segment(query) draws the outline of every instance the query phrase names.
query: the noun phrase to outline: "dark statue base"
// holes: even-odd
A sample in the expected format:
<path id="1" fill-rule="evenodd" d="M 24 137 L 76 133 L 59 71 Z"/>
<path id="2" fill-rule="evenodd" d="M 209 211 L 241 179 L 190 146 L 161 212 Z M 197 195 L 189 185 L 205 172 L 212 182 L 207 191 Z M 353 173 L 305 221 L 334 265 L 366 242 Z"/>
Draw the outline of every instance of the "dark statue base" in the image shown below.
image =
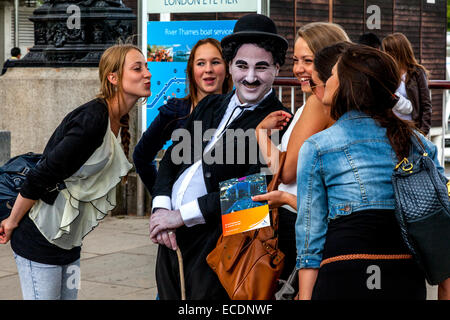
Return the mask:
<path id="1" fill-rule="evenodd" d="M 70 1 L 46 0 L 43 5 L 35 10 L 29 19 L 34 23 L 35 44 L 22 59 L 14 61 L 13 67 L 97 67 L 101 56 L 105 49 L 117 43 L 133 42 L 129 39 L 133 36 L 133 23 L 137 19 L 131 9 L 124 6 L 121 0 L 111 1 L 94 0 L 78 1 Z"/>

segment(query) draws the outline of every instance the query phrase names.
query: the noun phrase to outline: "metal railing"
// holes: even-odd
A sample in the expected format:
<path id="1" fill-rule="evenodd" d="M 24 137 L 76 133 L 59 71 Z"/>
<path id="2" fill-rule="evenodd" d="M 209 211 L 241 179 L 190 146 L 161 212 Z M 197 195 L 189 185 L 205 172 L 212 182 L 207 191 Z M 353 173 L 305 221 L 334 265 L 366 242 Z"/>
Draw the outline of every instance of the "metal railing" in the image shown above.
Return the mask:
<path id="1" fill-rule="evenodd" d="M 444 168 L 445 162 L 445 137 L 447 129 L 448 124 L 447 123 L 448 120 L 447 115 L 447 106 L 446 90 L 450 90 L 450 81 L 446 80 L 429 80 L 428 83 L 430 90 L 437 89 L 443 90 L 442 117 L 441 127 L 442 131 L 441 130 L 440 162 Z M 283 88 L 290 87 L 291 101 L 291 112 L 294 113 L 295 111 L 295 93 L 296 89 L 300 88 L 300 82 L 297 78 L 291 77 L 277 77 L 274 82 L 273 86 L 278 88 L 278 95 L 280 100 L 282 100 L 283 94 Z M 303 103 L 305 100 L 305 95 L 303 95 Z"/>

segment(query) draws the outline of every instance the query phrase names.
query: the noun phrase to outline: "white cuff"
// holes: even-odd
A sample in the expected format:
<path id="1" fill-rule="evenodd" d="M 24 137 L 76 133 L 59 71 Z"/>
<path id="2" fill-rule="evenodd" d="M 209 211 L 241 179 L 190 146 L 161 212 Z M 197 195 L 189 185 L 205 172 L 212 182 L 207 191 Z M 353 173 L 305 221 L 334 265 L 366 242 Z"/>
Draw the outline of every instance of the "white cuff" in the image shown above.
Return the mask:
<path id="1" fill-rule="evenodd" d="M 164 208 L 170 210 L 172 210 L 171 202 L 171 198 L 167 196 L 157 196 L 153 199 L 152 204 L 152 211 L 157 208 Z"/>
<path id="2" fill-rule="evenodd" d="M 413 108 L 411 103 L 410 100 L 409 100 L 399 93 L 397 91 L 395 94 L 399 99 L 395 106 L 394 105 L 393 110 L 403 115 L 408 115 L 412 113 Z"/>
<path id="3" fill-rule="evenodd" d="M 181 206 L 179 210 L 184 223 L 187 227 L 191 227 L 198 224 L 204 224 L 206 223 L 204 219 L 203 215 L 199 207 L 197 199 Z"/>

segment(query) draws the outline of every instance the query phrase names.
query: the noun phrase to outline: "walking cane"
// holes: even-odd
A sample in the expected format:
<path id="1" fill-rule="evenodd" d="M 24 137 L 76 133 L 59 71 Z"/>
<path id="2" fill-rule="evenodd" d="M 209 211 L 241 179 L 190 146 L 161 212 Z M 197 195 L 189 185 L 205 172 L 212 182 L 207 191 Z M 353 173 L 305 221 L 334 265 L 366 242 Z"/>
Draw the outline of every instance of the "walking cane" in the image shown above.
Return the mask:
<path id="1" fill-rule="evenodd" d="M 181 296 L 181 300 L 186 300 L 185 290 L 184 271 L 183 264 L 183 260 L 181 252 L 178 246 L 176 250 L 176 251 L 178 259 L 179 270 L 180 276 Z"/>

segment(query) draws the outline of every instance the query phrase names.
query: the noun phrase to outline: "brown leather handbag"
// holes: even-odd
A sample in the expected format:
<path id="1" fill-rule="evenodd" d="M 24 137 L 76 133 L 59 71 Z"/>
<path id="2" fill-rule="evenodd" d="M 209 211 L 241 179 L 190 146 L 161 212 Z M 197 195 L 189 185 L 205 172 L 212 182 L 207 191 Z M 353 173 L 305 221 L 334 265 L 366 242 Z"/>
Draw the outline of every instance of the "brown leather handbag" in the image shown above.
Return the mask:
<path id="1" fill-rule="evenodd" d="M 268 300 L 273 299 L 278 279 L 283 269 L 284 263 L 284 255 L 278 248 L 278 209 L 271 209 L 272 221 L 272 225 L 267 227 L 224 237 L 222 234 L 219 238 L 215 248 L 206 258 L 208 264 L 217 275 L 221 283 L 232 300 Z M 277 189 L 279 182 L 279 176 L 283 167 L 285 158 L 285 151 L 280 155 L 280 166 L 278 171 L 267 188 L 269 192 Z"/>

